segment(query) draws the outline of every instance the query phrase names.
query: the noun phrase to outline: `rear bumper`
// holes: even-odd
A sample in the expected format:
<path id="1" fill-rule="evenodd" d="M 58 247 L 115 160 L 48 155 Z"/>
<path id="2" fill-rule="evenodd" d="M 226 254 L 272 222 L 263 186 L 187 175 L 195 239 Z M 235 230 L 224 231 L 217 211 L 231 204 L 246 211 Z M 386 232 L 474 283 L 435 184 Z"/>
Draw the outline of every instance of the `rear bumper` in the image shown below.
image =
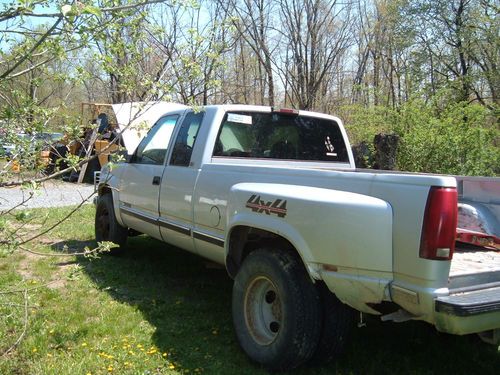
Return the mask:
<path id="1" fill-rule="evenodd" d="M 441 296 L 434 299 L 435 321 L 436 328 L 441 331 L 458 335 L 480 332 L 500 328 L 500 286 L 493 288 L 483 289 L 463 293 L 451 294 L 448 296 Z"/>
<path id="2" fill-rule="evenodd" d="M 500 287 L 482 290 L 472 291 L 468 293 L 463 293 L 454 295 L 439 297 L 435 299 L 435 311 L 439 313 L 445 313 L 458 316 L 470 316 L 498 311 L 500 311 Z"/>

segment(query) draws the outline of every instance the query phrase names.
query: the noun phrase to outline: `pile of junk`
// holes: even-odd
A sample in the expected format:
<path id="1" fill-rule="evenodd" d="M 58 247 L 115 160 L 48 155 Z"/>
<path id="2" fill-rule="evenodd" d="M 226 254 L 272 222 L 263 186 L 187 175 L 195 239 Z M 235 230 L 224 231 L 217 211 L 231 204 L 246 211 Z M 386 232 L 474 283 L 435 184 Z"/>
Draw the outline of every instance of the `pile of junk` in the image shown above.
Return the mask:
<path id="1" fill-rule="evenodd" d="M 115 104 L 93 103 L 82 103 L 82 126 L 82 134 L 79 141 L 65 141 L 64 137 L 52 145 L 48 151 L 44 151 L 42 156 L 46 174 L 51 174 L 59 170 L 67 169 L 68 165 L 67 159 L 69 155 L 77 155 L 79 159 L 90 158 L 90 161 L 77 170 L 73 170 L 62 176 L 64 180 L 81 183 L 82 182 L 92 183 L 96 172 L 100 171 L 101 167 L 107 163 L 113 154 L 118 153 L 124 155 L 133 153 L 140 141 L 157 120 L 165 113 L 173 109 L 184 106 L 178 104 L 160 101 L 154 102 L 135 102 Z"/>

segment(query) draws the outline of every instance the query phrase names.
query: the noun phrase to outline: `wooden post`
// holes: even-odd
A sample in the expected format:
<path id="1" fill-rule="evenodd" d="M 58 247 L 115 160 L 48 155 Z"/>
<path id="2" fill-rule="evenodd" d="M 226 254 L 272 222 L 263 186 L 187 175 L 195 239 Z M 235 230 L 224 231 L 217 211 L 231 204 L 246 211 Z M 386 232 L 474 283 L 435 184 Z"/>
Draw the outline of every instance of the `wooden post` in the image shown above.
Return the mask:
<path id="1" fill-rule="evenodd" d="M 85 159 L 89 158 L 92 153 L 92 151 L 94 148 L 95 141 L 97 140 L 98 134 L 98 128 L 96 127 L 93 131 L 90 138 L 87 148 L 85 156 Z M 83 181 L 86 171 L 88 165 L 87 161 L 81 168 L 77 182 L 77 183 L 81 183 Z"/>

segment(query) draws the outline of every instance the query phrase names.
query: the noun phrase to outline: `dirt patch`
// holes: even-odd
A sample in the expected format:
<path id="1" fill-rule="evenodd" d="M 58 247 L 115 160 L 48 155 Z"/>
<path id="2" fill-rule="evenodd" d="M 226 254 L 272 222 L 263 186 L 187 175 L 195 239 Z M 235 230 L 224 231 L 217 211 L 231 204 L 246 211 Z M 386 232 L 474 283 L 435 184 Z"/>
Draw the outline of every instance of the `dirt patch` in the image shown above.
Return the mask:
<path id="1" fill-rule="evenodd" d="M 35 277 L 32 272 L 32 266 L 39 258 L 40 257 L 36 255 L 25 251 L 23 253 L 24 256 L 21 259 L 18 267 L 16 270 L 23 278 L 28 280 L 30 279 L 34 279 Z"/>
<path id="2" fill-rule="evenodd" d="M 53 268 L 50 272 L 50 281 L 42 281 L 43 276 L 37 275 L 34 271 L 36 263 L 45 257 L 44 255 L 36 254 L 20 249 L 20 251 L 23 251 L 23 256 L 20 261 L 17 271 L 25 280 L 35 280 L 41 283 L 47 283 L 47 287 L 53 289 L 61 289 L 65 287 L 68 281 L 68 275 L 72 273 L 72 268 L 78 265 L 78 262 L 74 260 L 70 260 L 62 254 L 60 258 L 55 253 L 47 253 L 55 262 L 51 264 Z M 53 249 L 70 254 L 79 252 L 79 249 L 67 247 L 63 250 L 62 245 L 60 250 L 55 245 L 63 243 L 60 239 L 42 237 L 36 240 L 38 244 L 51 245 Z M 28 250 L 32 250 L 30 247 Z"/>

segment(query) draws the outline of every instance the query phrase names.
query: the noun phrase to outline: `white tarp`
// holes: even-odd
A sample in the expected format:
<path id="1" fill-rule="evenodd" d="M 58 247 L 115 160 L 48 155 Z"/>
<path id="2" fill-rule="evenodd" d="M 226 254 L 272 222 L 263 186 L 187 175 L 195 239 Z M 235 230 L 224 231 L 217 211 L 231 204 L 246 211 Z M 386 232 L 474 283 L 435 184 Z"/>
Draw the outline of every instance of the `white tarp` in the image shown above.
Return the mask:
<path id="1" fill-rule="evenodd" d="M 122 137 L 126 149 L 128 154 L 132 154 L 141 140 L 156 121 L 164 114 L 171 111 L 188 108 L 187 106 L 181 104 L 158 101 L 156 102 L 137 102 L 114 104 L 112 105 Z"/>

